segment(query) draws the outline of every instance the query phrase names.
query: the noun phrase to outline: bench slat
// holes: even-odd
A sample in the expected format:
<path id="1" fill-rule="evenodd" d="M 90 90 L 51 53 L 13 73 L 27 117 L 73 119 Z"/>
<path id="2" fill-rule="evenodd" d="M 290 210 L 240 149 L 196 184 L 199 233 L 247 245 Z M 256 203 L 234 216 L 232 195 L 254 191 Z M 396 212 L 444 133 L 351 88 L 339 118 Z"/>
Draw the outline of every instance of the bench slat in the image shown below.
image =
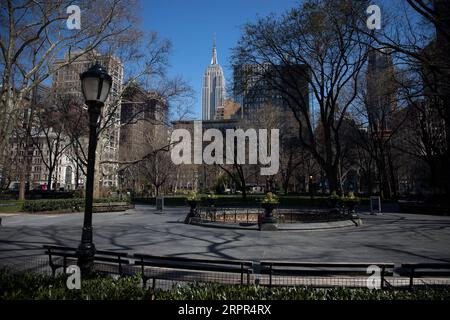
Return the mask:
<path id="1" fill-rule="evenodd" d="M 252 261 L 229 260 L 202 259 L 195 259 L 180 257 L 168 257 L 154 256 L 142 254 L 134 254 L 133 257 L 139 259 L 146 261 L 159 261 L 174 262 L 197 263 L 229 265 L 241 266 L 242 265 L 250 267 L 254 265 Z"/>
<path id="2" fill-rule="evenodd" d="M 224 272 L 237 273 L 246 272 L 252 270 L 252 268 L 241 268 L 237 266 L 209 265 L 211 264 L 183 264 L 172 262 L 165 261 L 167 262 L 159 261 L 135 261 L 135 265 L 145 266 L 152 267 L 169 268 L 174 269 L 193 270 L 200 271 L 207 271 Z"/>
<path id="3" fill-rule="evenodd" d="M 268 266 L 273 265 L 271 266 L 298 267 L 321 267 L 344 268 L 366 268 L 372 265 L 375 265 L 381 267 L 390 268 L 394 268 L 395 264 L 393 263 L 356 263 L 334 262 L 303 262 L 281 261 L 260 261 L 261 266 Z"/>
<path id="4" fill-rule="evenodd" d="M 321 276 L 344 275 L 362 275 L 366 276 L 369 275 L 366 270 L 344 269 L 337 270 L 335 269 L 331 270 L 307 269 L 283 269 L 273 268 L 272 271 L 268 268 L 266 269 L 262 269 L 261 272 L 263 274 L 281 275 L 304 276 Z M 393 272 L 387 272 L 385 271 L 384 275 L 393 275 Z"/>

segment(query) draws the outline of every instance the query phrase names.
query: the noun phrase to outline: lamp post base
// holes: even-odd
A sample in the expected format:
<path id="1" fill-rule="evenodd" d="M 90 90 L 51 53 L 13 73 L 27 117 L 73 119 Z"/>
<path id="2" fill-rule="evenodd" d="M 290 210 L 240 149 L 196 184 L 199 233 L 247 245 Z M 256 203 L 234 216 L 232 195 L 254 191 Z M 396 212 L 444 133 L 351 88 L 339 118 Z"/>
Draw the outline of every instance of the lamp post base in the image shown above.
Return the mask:
<path id="1" fill-rule="evenodd" d="M 85 243 L 81 243 L 78 248 L 77 255 L 78 253 L 78 263 L 77 263 L 80 268 L 81 274 L 84 275 L 90 275 L 92 272 L 94 264 L 94 259 L 96 251 L 96 249 L 94 243 L 90 242 L 91 243 L 87 242 Z"/>

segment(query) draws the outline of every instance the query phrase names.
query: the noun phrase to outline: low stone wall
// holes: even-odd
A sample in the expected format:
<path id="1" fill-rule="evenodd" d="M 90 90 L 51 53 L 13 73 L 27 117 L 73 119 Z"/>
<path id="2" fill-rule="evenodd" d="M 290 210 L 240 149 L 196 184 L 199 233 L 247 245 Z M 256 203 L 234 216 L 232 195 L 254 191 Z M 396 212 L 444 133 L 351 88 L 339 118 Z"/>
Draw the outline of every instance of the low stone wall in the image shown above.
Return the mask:
<path id="1" fill-rule="evenodd" d="M 360 226 L 362 222 L 357 214 L 343 214 L 338 212 L 327 210 L 322 210 L 276 209 L 273 216 L 276 220 L 276 225 L 275 229 L 282 230 L 295 230 L 322 229 L 353 226 Z M 188 223 L 213 227 L 237 228 L 248 229 L 257 229 L 266 230 L 267 223 L 260 224 L 261 215 L 265 212 L 259 208 L 208 208 L 202 207 L 197 210 L 196 215 L 190 218 Z"/>
<path id="2" fill-rule="evenodd" d="M 130 204 L 126 202 L 112 202 L 108 203 L 94 203 L 93 206 L 93 212 L 116 212 L 125 211 L 129 209 L 133 209 L 134 208 L 134 204 Z"/>

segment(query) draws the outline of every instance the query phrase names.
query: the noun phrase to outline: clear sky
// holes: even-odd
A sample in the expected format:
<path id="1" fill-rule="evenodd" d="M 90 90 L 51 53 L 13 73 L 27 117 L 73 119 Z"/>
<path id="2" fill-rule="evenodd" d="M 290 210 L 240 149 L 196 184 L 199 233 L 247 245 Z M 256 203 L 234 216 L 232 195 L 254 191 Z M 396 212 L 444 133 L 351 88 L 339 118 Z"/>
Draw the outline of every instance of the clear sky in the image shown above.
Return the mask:
<path id="1" fill-rule="evenodd" d="M 142 27 L 147 31 L 157 31 L 161 37 L 169 39 L 173 45 L 173 49 L 170 59 L 171 64 L 170 75 L 178 74 L 183 76 L 195 90 L 196 100 L 194 113 L 197 118 L 201 118 L 201 90 L 203 74 L 211 59 L 213 33 L 216 33 L 216 39 L 219 63 L 223 67 L 227 83 L 231 81 L 232 73 L 230 69 L 230 60 L 231 48 L 235 46 L 241 34 L 240 27 L 248 21 L 254 21 L 257 16 L 265 16 L 271 13 L 279 14 L 299 4 L 299 0 L 169 0 L 142 0 Z"/>

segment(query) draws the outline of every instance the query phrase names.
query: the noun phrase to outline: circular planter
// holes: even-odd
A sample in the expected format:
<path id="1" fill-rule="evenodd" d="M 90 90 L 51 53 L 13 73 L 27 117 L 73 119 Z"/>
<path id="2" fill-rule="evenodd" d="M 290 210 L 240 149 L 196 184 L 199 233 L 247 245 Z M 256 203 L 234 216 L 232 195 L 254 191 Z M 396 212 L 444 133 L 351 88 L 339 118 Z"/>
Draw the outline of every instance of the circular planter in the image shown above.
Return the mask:
<path id="1" fill-rule="evenodd" d="M 277 230 L 277 221 L 274 217 L 273 214 L 273 210 L 277 207 L 278 203 L 262 203 L 261 206 L 264 210 L 264 214 L 261 218 L 260 225 L 260 230 L 266 230 L 268 231 Z"/>

